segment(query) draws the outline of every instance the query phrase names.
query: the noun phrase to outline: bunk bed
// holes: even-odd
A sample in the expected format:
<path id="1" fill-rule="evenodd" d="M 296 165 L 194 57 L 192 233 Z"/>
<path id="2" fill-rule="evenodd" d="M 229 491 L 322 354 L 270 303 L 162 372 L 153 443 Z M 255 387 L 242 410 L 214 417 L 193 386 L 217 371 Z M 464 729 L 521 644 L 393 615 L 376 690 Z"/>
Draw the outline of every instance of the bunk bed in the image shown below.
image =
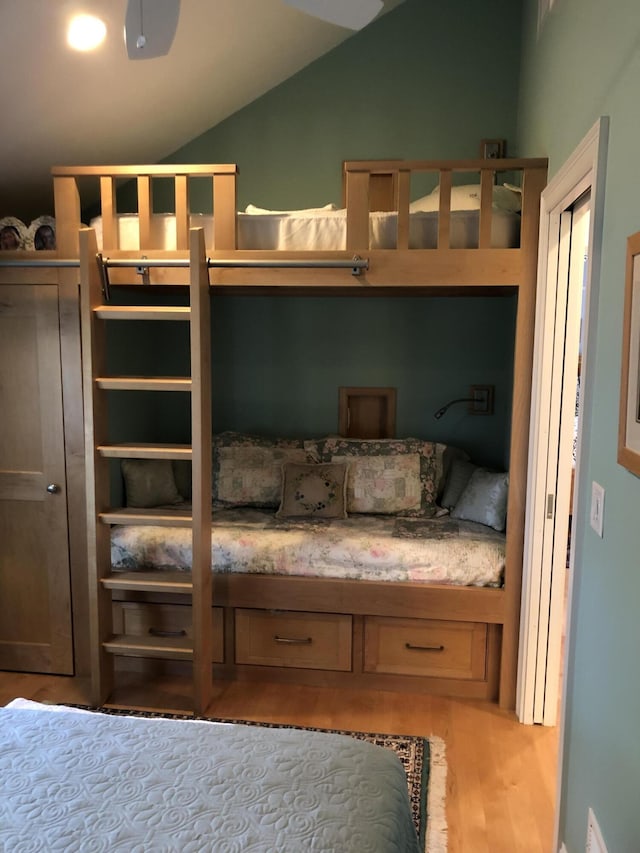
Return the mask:
<path id="1" fill-rule="evenodd" d="M 84 377 L 91 651 L 96 705 L 108 701 L 117 682 L 112 659 L 191 661 L 196 710 L 206 707 L 211 695 L 211 662 L 215 676 L 421 691 L 498 700 L 503 707 L 514 707 L 524 524 L 529 407 L 540 194 L 546 182 L 546 159 L 490 161 L 354 161 L 343 163 L 344 204 L 340 210 L 287 211 L 237 210 L 236 166 L 57 167 L 53 170 L 59 259 L 79 257 L 83 292 Z M 289 293 L 376 294 L 517 294 L 517 308 L 506 533 L 489 537 L 503 549 L 499 573 L 488 585 L 467 585 L 442 578 L 326 577 L 252 571 L 211 571 L 212 532 L 227 509 L 211 513 L 212 475 L 209 291 L 218 293 Z M 176 379 L 105 379 L 102 335 L 110 319 L 184 319 L 190 323 L 192 418 L 194 432 L 190 446 L 154 447 L 109 444 L 103 391 L 116 387 L 177 388 Z M 108 459 L 192 460 L 192 497 L 188 508 L 110 508 Z M 140 527 L 179 528 L 191 535 L 191 572 L 143 572 L 111 570 L 114 544 Z M 188 307 L 152 309 L 149 297 L 162 287 L 189 289 Z M 98 184 L 99 210 L 87 229 L 81 226 L 81 191 L 90 180 Z M 212 214 L 193 211 L 188 198 L 194 177 L 209 182 Z M 169 216 L 154 213 L 154 181 L 171 182 L 174 205 Z M 124 179 L 136 185 L 135 217 L 118 212 L 118 187 Z M 138 306 L 120 307 L 112 295 L 133 284 L 140 296 Z M 429 175 L 436 187 L 412 202 L 412 183 L 417 175 Z M 329 234 L 320 250 L 311 250 L 309 236 L 329 222 Z M 305 234 L 302 249 L 290 240 L 300 230 Z M 497 175 L 509 175 L 509 186 L 496 185 Z M 260 249 L 248 248 L 261 228 Z M 306 461 L 329 465 L 330 457 Z M 512 209 L 517 186 L 518 212 Z"/>

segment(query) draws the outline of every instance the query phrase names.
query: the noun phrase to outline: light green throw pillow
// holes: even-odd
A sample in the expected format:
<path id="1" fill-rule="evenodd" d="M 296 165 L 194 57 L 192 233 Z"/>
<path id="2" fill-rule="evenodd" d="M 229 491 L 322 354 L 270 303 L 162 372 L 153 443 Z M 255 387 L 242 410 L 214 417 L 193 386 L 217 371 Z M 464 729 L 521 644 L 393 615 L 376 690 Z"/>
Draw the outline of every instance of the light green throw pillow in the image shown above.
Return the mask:
<path id="1" fill-rule="evenodd" d="M 129 459 L 123 459 L 121 465 L 125 486 L 126 502 L 128 507 L 145 508 L 173 504 L 182 501 L 182 497 L 177 489 L 171 460 Z"/>
<path id="2" fill-rule="evenodd" d="M 490 472 L 484 469 L 477 469 L 472 475 L 460 498 L 451 512 L 452 518 L 480 523 L 500 531 L 505 530 L 507 505 L 509 476 L 507 472 L 497 473 Z"/>

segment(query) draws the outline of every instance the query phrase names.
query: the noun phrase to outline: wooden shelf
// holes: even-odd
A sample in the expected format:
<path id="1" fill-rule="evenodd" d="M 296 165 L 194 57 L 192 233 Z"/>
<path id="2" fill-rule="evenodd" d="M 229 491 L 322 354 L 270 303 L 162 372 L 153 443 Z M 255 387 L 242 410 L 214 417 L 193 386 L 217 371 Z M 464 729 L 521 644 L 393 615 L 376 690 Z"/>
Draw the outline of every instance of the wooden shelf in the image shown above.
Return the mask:
<path id="1" fill-rule="evenodd" d="M 173 527 L 191 527 L 192 521 L 192 512 L 186 509 L 149 508 L 141 509 L 127 507 L 102 512 L 98 514 L 99 520 L 104 524 L 141 525 L 153 525 Z"/>
<path id="2" fill-rule="evenodd" d="M 189 321 L 191 312 L 190 307 L 168 306 L 124 306 L 111 305 L 93 308 L 96 317 L 103 320 L 168 320 Z"/>
<path id="3" fill-rule="evenodd" d="M 133 443 L 123 443 L 110 445 L 99 445 L 96 450 L 102 457 L 115 458 L 158 459 L 192 459 L 192 446 L 185 444 L 155 444 Z"/>
<path id="4" fill-rule="evenodd" d="M 161 638 L 154 636 L 117 635 L 102 644 L 104 649 L 109 653 L 130 657 L 139 657 L 178 660 L 193 660 L 193 640 L 189 637 L 179 637 Z"/>
<path id="5" fill-rule="evenodd" d="M 103 390 L 161 391 L 190 391 L 192 387 L 192 380 L 188 377 L 158 377 L 132 376 L 130 377 L 96 377 L 95 381 L 96 387 Z"/>
<path id="6" fill-rule="evenodd" d="M 101 583 L 104 588 L 115 590 L 127 590 L 174 593 L 185 593 L 190 594 L 193 590 L 193 585 L 190 574 L 185 572 L 134 571 L 136 572 L 118 572 L 101 579 Z"/>

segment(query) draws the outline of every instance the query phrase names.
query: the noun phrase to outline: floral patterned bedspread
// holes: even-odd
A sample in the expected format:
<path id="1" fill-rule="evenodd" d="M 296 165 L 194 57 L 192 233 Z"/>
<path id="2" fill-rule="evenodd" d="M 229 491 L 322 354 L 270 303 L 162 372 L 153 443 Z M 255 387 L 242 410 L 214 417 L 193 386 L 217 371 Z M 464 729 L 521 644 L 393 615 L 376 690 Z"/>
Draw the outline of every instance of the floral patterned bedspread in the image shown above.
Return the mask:
<path id="1" fill-rule="evenodd" d="M 401 581 L 454 584 L 468 586 L 498 586 L 502 584 L 505 556 L 505 535 L 483 525 L 449 518 L 417 519 L 370 515 L 352 515 L 345 519 L 277 519 L 273 511 L 250 508 L 215 510 L 212 529 L 212 563 L 215 572 L 309 576 L 396 582 Z M 113 569 L 130 570 L 150 568 L 188 571 L 191 567 L 191 532 L 189 528 L 126 525 L 112 527 L 111 540 Z"/>

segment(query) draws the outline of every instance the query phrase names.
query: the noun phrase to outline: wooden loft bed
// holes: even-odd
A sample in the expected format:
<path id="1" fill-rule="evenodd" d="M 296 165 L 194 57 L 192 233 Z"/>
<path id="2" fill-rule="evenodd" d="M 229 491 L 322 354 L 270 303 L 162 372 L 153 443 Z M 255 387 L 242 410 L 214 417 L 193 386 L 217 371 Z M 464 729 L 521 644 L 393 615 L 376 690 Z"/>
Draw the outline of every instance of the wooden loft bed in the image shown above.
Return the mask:
<path id="1" fill-rule="evenodd" d="M 547 160 L 539 159 L 516 159 L 445 161 L 346 161 L 343 165 L 343 197 L 346 213 L 346 241 L 344 251 L 239 249 L 237 202 L 237 169 L 236 165 L 176 166 L 53 167 L 59 256 L 78 257 L 78 230 L 81 225 L 80 186 L 94 184 L 89 198 L 99 205 L 102 223 L 102 251 L 114 259 L 132 257 L 132 252 L 119 248 L 117 190 L 127 178 L 136 184 L 139 245 L 149 259 L 172 257 L 153 232 L 153 182 L 166 178 L 174 184 L 175 258 L 187 252 L 190 223 L 190 180 L 207 179 L 211 182 L 207 207 L 213 206 L 213 245 L 206 245 L 211 285 L 277 287 L 307 286 L 326 288 L 345 287 L 360 290 L 370 287 L 521 287 L 537 263 L 539 196 L 546 183 Z M 515 248 L 492 248 L 492 192 L 498 173 L 508 173 L 522 188 L 522 206 L 519 247 Z M 448 248 L 452 221 L 450 203 L 453 177 L 473 176 L 481 185 L 478 244 L 475 248 Z M 436 248 L 410 248 L 410 183 L 417 175 L 432 175 L 440 188 Z M 369 213 L 373 211 L 397 211 L 397 240 L 393 249 L 370 248 Z M 298 262 L 349 262 L 355 255 L 368 258 L 366 273 L 356 283 L 348 268 L 299 267 L 289 276 L 286 264 Z M 188 274 L 175 269 L 159 268 L 150 271 L 149 284 L 187 284 Z M 131 275 L 117 271 L 110 276 L 113 283 L 132 283 Z"/>
<path id="2" fill-rule="evenodd" d="M 509 472 L 508 525 L 504 587 L 499 589 L 400 584 L 273 576 L 213 575 L 212 589 L 216 626 L 203 642 L 214 647 L 215 672 L 224 677 L 297 679 L 326 684 L 375 684 L 384 689 L 418 689 L 478 698 L 497 698 L 504 708 L 513 708 L 515 701 L 521 583 L 540 194 L 546 183 L 546 159 L 484 161 L 351 161 L 344 163 L 345 248 L 337 250 L 254 250 L 240 247 L 237 207 L 237 168 L 231 165 L 179 166 L 59 167 L 53 169 L 58 244 L 57 259 L 80 257 L 81 195 L 87 182 L 97 182 L 102 232 L 101 263 L 95 265 L 92 232 L 83 235 L 84 277 L 95 280 L 98 266 L 110 285 L 188 285 L 196 274 L 218 293 L 292 292 L 427 294 L 518 294 Z M 255 608 L 323 614 L 345 613 L 353 619 L 352 671 L 348 673 L 245 666 L 233 664 L 233 612 Z M 362 666 L 363 622 L 372 615 L 400 620 L 445 620 L 486 626 L 485 661 L 482 677 L 417 679 L 411 676 L 366 673 Z M 449 201 L 456 176 L 476 173 L 481 187 L 477 248 L 447 248 L 453 219 Z M 506 172 L 523 190 L 519 246 L 492 248 L 492 195 L 497 172 Z M 432 174 L 440 187 L 436 248 L 411 248 L 410 197 L 412 176 L 422 173 Z M 157 179 L 169 180 L 174 186 L 175 247 L 165 250 L 154 235 L 153 185 Z M 214 213 L 212 246 L 190 235 L 190 179 L 207 179 Z M 136 183 L 139 249 L 123 249 L 118 246 L 118 188 L 125 179 Z M 371 248 L 369 234 L 369 210 L 394 211 L 397 225 L 394 248 Z M 154 591 L 152 586 L 145 590 L 115 590 L 114 599 L 123 602 L 173 603 L 180 598 L 170 590 Z M 89 591 L 95 632 L 100 593 L 94 572 Z M 63 269 L 57 275 L 69 283 L 77 274 Z M 75 347 L 69 358 L 78 360 Z"/>

